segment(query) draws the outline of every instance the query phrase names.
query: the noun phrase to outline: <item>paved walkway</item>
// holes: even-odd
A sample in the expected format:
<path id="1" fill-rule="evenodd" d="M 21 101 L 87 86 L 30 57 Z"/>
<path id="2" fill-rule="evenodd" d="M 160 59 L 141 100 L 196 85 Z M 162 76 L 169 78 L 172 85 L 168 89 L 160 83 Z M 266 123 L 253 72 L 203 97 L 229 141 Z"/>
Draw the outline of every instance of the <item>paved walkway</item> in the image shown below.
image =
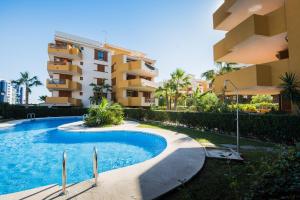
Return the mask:
<path id="1" fill-rule="evenodd" d="M 0 200 L 23 199 L 49 199 L 65 199 L 108 200 L 151 199 L 155 198 L 173 189 L 194 176 L 203 166 L 205 159 L 205 152 L 203 147 L 197 142 L 188 136 L 167 130 L 157 129 L 140 128 L 136 127 L 137 123 L 132 122 L 128 122 L 118 127 L 104 128 L 84 128 L 79 124 L 75 124 L 68 126 L 59 127 L 70 131 L 70 135 L 74 131 L 84 131 L 95 132 L 95 134 L 101 134 L 101 131 L 114 130 L 131 130 L 147 132 L 162 136 L 167 140 L 167 148 L 159 155 L 147 161 L 126 167 L 105 172 L 99 174 L 98 183 L 98 187 L 93 187 L 93 179 L 74 184 L 68 186 L 66 195 L 60 195 L 61 191 L 61 187 L 57 185 L 52 185 L 16 193 L 0 196 Z"/>

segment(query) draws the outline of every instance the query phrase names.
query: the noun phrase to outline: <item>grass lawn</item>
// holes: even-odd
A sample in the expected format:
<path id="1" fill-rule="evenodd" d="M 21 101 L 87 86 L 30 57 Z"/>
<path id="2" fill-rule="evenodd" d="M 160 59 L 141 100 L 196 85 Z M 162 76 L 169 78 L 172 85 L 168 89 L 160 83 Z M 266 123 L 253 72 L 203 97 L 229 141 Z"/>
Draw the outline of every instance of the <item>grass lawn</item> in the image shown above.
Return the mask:
<path id="1" fill-rule="evenodd" d="M 254 166 L 259 165 L 261 159 L 265 157 L 275 156 L 275 153 L 269 153 L 262 150 L 245 150 L 241 149 L 245 162 L 230 161 L 218 159 L 207 158 L 203 169 L 191 180 L 180 187 L 161 197 L 160 199 L 167 200 L 171 199 L 174 200 L 207 199 L 243 199 L 249 190 L 249 184 L 255 180 L 255 178 L 252 174 L 255 170 Z M 186 134 L 205 146 L 208 142 L 218 146 L 221 144 L 235 144 L 236 141 L 234 137 L 204 132 L 197 130 L 187 128 L 177 127 L 155 123 L 143 123 L 138 127 L 151 128 L 162 128 Z M 277 147 L 273 144 L 241 138 L 241 145 L 250 145 L 262 147 Z"/>

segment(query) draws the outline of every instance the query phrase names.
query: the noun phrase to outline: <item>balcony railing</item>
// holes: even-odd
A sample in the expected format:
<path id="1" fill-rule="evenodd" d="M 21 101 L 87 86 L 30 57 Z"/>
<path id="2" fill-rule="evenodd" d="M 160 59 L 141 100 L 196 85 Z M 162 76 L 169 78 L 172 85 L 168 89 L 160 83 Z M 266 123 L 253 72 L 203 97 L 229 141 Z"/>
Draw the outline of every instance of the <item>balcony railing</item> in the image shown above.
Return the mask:
<path id="1" fill-rule="evenodd" d="M 50 90 L 69 90 L 73 91 L 77 90 L 81 90 L 82 87 L 80 83 L 66 79 L 48 79 L 47 82 L 47 88 Z"/>
<path id="2" fill-rule="evenodd" d="M 51 54 L 58 56 L 64 57 L 72 59 L 78 59 L 82 58 L 82 55 L 80 50 L 78 46 L 67 44 L 59 44 L 49 43 L 48 46 L 48 53 Z"/>
<path id="3" fill-rule="evenodd" d="M 155 102 L 155 98 L 146 98 L 145 96 L 145 101 L 144 99 L 145 103 L 147 103 L 154 104 Z"/>
<path id="4" fill-rule="evenodd" d="M 67 80 L 65 79 L 48 79 L 48 82 L 46 83 L 51 84 L 66 84 Z"/>

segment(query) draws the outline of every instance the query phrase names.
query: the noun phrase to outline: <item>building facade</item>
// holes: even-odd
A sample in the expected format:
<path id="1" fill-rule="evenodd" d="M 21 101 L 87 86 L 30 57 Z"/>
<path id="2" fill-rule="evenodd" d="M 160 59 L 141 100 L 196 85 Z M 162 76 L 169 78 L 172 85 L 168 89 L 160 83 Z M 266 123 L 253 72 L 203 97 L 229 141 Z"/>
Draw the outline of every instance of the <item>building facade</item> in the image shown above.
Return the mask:
<path id="1" fill-rule="evenodd" d="M 105 48 L 110 49 L 112 53 L 112 88 L 113 86 L 112 96 L 113 100 L 125 106 L 134 107 L 147 107 L 153 104 L 156 104 L 154 96 L 154 93 L 158 86 L 154 81 L 154 79 L 158 74 L 158 69 L 154 67 L 156 61 L 146 57 L 145 53 L 130 50 L 109 44 L 104 44 Z"/>
<path id="2" fill-rule="evenodd" d="M 201 79 L 196 78 L 195 75 L 191 74 L 188 75 L 191 77 L 190 83 L 191 81 L 191 85 L 188 89 L 188 94 L 191 94 L 197 90 L 199 90 L 200 93 L 202 93 L 206 92 L 210 90 L 209 85 L 210 84 L 206 81 Z"/>
<path id="3" fill-rule="evenodd" d="M 285 72 L 294 73 L 300 79 L 300 28 L 299 24 L 300 14 L 300 1 L 298 0 L 238 0 L 225 0 L 224 4 L 213 14 L 214 25 L 214 29 L 227 31 L 225 38 L 214 45 L 214 57 L 215 61 L 245 64 L 245 67 L 237 71 L 232 72 L 216 77 L 213 88 L 216 93 L 222 93 L 224 88 L 224 80 L 231 80 L 239 89 L 239 94 L 244 95 L 250 95 L 263 94 L 278 95 L 280 100 L 280 106 L 285 110 L 289 110 L 291 106 L 280 97 L 281 90 L 280 86 L 281 82 L 280 78 Z M 232 86 L 228 86 L 226 94 L 230 95 L 234 94 L 234 90 Z"/>
<path id="4" fill-rule="evenodd" d="M 98 85 L 103 82 L 107 84 L 111 85 L 111 60 L 110 51 L 104 48 L 99 42 L 80 37 L 73 35 L 60 32 L 56 32 L 54 44 L 53 42 L 48 45 L 48 50 L 49 60 L 47 65 L 47 69 L 50 77 L 47 81 L 47 87 L 52 94 L 52 96 L 46 98 L 46 104 L 57 106 L 82 106 L 86 107 L 90 105 L 90 99 L 93 95 L 93 87 L 89 85 L 93 83 Z M 110 92 L 106 91 L 106 97 L 110 100 Z"/>
<path id="5" fill-rule="evenodd" d="M 112 91 L 105 91 L 105 95 L 108 99 L 119 103 L 125 106 L 141 107 L 146 106 L 150 106 L 154 101 L 154 92 L 156 88 L 154 81 L 154 77 L 158 75 L 158 70 L 153 67 L 155 61 L 145 57 L 145 54 L 138 52 L 107 44 L 103 45 L 99 42 L 76 36 L 60 32 L 56 32 L 55 37 L 55 42 L 48 45 L 48 49 L 49 59 L 47 67 L 50 78 L 47 81 L 47 88 L 51 91 L 52 95 L 46 99 L 46 104 L 54 106 L 81 106 L 88 107 L 91 103 L 90 98 L 94 95 L 93 88 L 90 84 L 93 83 L 97 85 L 107 84 L 112 86 Z"/>
<path id="6" fill-rule="evenodd" d="M 24 98 L 25 89 L 23 86 L 19 86 L 13 85 L 11 81 L 1 80 L 0 81 L 0 103 L 19 104 L 24 104 L 25 102 L 25 96 Z"/>

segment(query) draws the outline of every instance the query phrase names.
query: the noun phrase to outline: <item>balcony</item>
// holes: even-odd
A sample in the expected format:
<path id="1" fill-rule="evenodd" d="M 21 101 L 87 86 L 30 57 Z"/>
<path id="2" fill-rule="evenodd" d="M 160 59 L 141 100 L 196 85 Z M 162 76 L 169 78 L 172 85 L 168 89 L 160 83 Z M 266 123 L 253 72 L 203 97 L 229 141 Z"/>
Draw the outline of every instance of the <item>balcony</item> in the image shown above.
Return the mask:
<path id="1" fill-rule="evenodd" d="M 50 43 L 48 45 L 48 54 L 52 54 L 51 55 L 65 58 L 74 59 L 81 59 L 82 57 L 82 55 L 80 49 L 71 45 L 61 45 Z"/>
<path id="2" fill-rule="evenodd" d="M 155 91 L 158 88 L 157 83 L 153 82 L 155 81 L 150 81 L 142 78 L 138 78 L 138 79 L 125 80 L 120 83 L 119 87 L 123 88 L 127 88 L 135 90 L 151 91 Z"/>
<path id="3" fill-rule="evenodd" d="M 66 79 L 48 79 L 47 82 L 47 87 L 50 91 L 53 90 L 61 90 L 72 91 L 76 91 L 81 90 L 82 87 L 80 83 L 76 82 Z"/>
<path id="4" fill-rule="evenodd" d="M 243 0 L 226 0 L 213 15 L 213 20 L 214 28 L 220 30 L 228 31 L 231 30 L 243 21 L 247 19 L 249 17 L 254 14 L 261 15 L 265 15 L 283 6 L 284 4 L 284 0 L 247 0 L 249 1 Z"/>
<path id="5" fill-rule="evenodd" d="M 79 66 L 65 63 L 57 63 L 50 61 L 49 60 L 47 67 L 47 71 L 48 69 L 49 74 L 57 73 L 60 74 L 77 75 L 79 74 L 80 75 L 82 74 L 82 70 Z"/>
<path id="6" fill-rule="evenodd" d="M 125 69 L 131 72 L 135 72 L 136 74 L 148 76 L 154 77 L 158 76 L 158 69 L 154 67 L 149 64 L 147 64 L 142 60 L 136 60 L 138 61 L 134 61 L 128 62 L 128 67 L 129 68 Z"/>
<path id="7" fill-rule="evenodd" d="M 154 104 L 155 104 L 155 98 L 138 97 L 129 97 L 125 98 L 122 98 L 117 101 L 124 106 L 141 107 L 148 107 Z"/>
<path id="8" fill-rule="evenodd" d="M 234 62 L 239 63 L 254 64 L 258 64 L 271 62 L 277 60 L 276 55 L 279 51 L 286 49 L 288 45 L 286 39 L 287 32 L 284 17 L 284 10 L 285 9 L 281 8 L 267 15 L 263 16 L 257 15 L 253 15 L 248 18 L 240 24 L 226 34 L 225 38 L 219 42 L 214 46 L 214 57 L 215 61 Z"/>
<path id="9" fill-rule="evenodd" d="M 46 104 L 51 104 L 57 106 L 81 106 L 82 104 L 81 100 L 79 99 L 77 99 L 69 97 L 47 97 L 46 100 Z"/>
<path id="10" fill-rule="evenodd" d="M 268 94 L 272 95 L 279 94 L 280 90 L 279 86 L 281 82 L 280 77 L 282 75 L 288 70 L 288 59 L 278 61 L 259 65 L 255 65 L 248 67 L 243 68 L 237 71 L 228 73 L 223 75 L 217 76 L 213 84 L 213 89 L 217 94 L 222 94 L 224 89 L 224 80 L 230 80 L 238 87 L 240 95 L 249 95 L 264 94 Z M 229 84 L 225 94 L 230 95 L 234 94 L 234 88 Z"/>

